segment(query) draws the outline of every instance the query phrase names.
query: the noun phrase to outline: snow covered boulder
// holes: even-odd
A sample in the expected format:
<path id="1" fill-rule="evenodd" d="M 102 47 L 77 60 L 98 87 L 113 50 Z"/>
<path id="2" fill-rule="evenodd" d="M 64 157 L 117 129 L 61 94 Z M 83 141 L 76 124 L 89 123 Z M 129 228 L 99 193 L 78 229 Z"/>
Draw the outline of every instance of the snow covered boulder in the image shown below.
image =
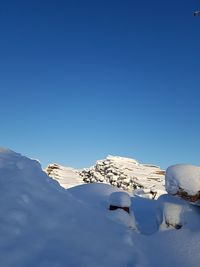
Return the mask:
<path id="1" fill-rule="evenodd" d="M 189 165 L 185 164 L 177 164 L 179 165 L 174 165 L 169 167 L 166 172 L 165 179 L 165 184 L 166 190 L 169 194 L 174 195 L 176 195 L 188 201 L 197 204 L 195 205 L 200 205 L 200 167 L 198 166 Z"/>

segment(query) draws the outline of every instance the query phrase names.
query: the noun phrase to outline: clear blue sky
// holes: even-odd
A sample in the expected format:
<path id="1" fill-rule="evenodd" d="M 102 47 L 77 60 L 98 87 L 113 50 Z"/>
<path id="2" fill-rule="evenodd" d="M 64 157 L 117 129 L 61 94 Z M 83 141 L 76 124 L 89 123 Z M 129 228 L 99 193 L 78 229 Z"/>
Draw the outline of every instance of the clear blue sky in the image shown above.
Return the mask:
<path id="1" fill-rule="evenodd" d="M 105 0 L 90 1 L 62 0 L 47 1 L 41 0 L 11 1 L 0 2 L 0 126 L 1 147 L 6 147 L 31 157 L 40 159 L 44 167 L 48 162 L 57 162 L 70 166 L 79 167 L 90 166 L 98 159 L 104 158 L 108 154 L 132 157 L 146 163 L 154 163 L 164 168 L 175 163 L 188 163 L 200 165 L 199 155 L 200 151 L 200 17 L 193 17 L 193 11 L 198 5 L 198 1 L 161 1 Z"/>

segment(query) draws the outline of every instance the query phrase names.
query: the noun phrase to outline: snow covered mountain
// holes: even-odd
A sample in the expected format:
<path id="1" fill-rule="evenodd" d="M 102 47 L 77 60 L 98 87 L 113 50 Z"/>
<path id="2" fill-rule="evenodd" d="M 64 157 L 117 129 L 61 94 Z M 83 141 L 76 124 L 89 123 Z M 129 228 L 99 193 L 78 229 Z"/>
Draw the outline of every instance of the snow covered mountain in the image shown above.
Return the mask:
<path id="1" fill-rule="evenodd" d="M 106 159 L 102 160 L 98 160 L 95 165 L 89 168 L 81 170 L 77 170 L 70 168 L 64 167 L 58 164 L 50 164 L 46 169 L 47 174 L 58 181 L 64 188 L 69 188 L 76 185 L 84 183 L 88 183 L 101 182 L 113 185 L 124 190 L 132 192 L 134 189 L 136 194 L 144 195 L 153 198 L 157 197 L 165 192 L 164 181 L 164 176 L 165 172 L 158 167 L 154 165 L 148 164 L 141 164 L 137 161 L 133 159 L 123 157 L 113 156 L 109 155 Z"/>

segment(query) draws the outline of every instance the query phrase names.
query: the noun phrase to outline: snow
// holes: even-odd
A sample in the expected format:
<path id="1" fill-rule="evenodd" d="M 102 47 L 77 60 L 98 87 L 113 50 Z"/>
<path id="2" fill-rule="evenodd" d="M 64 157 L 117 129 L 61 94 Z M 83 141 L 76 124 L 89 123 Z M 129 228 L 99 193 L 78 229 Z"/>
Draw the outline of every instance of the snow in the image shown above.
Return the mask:
<path id="1" fill-rule="evenodd" d="M 61 186 L 67 189 L 72 187 L 77 186 L 84 183 L 82 177 L 79 175 L 78 171 L 73 168 L 67 167 L 57 164 L 53 163 L 55 164 L 50 164 L 46 170 L 47 174 L 51 177 L 58 181 Z"/>
<path id="2" fill-rule="evenodd" d="M 110 155 L 107 156 L 108 164 L 110 160 L 111 161 L 114 161 L 120 163 L 118 164 L 123 164 L 123 161 L 127 166 L 128 164 L 133 165 L 131 164 L 139 165 L 139 162 L 137 160 L 125 157 L 116 156 Z"/>
<path id="3" fill-rule="evenodd" d="M 171 226 L 176 228 L 178 227 L 182 227 L 183 223 L 183 219 L 182 219 L 184 211 L 183 207 L 184 206 L 173 203 L 164 203 L 163 206 L 163 223 L 166 227 L 166 228 Z M 163 227 L 162 225 L 161 230 Z"/>
<path id="4" fill-rule="evenodd" d="M 60 186 L 58 182 L 49 177 L 42 170 L 38 161 L 29 159 L 9 150 L 0 149 L 0 201 L 1 205 L 0 214 L 0 262 L 2 267 L 86 267 L 108 267 L 112 266 L 119 267 L 150 267 L 159 266 L 166 267 L 170 266 L 177 267 L 198 267 L 200 260 L 200 223 L 200 212 L 199 208 L 175 197 L 167 195 L 161 196 L 158 200 L 154 200 L 137 197 L 127 197 L 125 202 L 131 199 L 130 214 L 120 209 L 112 211 L 108 209 L 111 197 L 116 192 L 120 200 L 125 196 L 123 191 L 115 187 L 105 184 L 86 184 L 66 189 Z M 173 227 L 162 224 L 166 218 L 175 224 L 182 222 L 182 227 L 178 230 Z"/>
<path id="5" fill-rule="evenodd" d="M 121 224 L 133 230 L 136 230 L 137 227 L 136 226 L 135 218 L 133 214 L 134 213 L 129 214 L 125 211 L 121 209 L 116 209 L 118 210 L 109 211 L 108 216 L 108 218 L 112 220 L 116 223 Z"/>
<path id="6" fill-rule="evenodd" d="M 125 192 L 115 192 L 111 194 L 109 200 L 109 204 L 114 206 L 123 207 L 130 207 L 131 205 L 131 200 L 129 194 Z"/>
<path id="7" fill-rule="evenodd" d="M 145 197 L 154 198 L 158 198 L 160 194 L 166 193 L 164 185 L 164 172 L 158 167 L 154 165 L 146 164 L 141 164 L 137 161 L 133 159 L 124 157 L 114 156 L 109 155 L 106 159 L 102 160 L 98 160 L 95 165 L 87 169 L 79 170 L 67 167 L 62 166 L 58 164 L 50 164 L 46 169 L 47 174 L 59 182 L 64 188 L 68 188 L 85 183 L 91 183 L 100 182 L 107 183 L 126 191 L 131 192 L 136 189 L 144 189 L 145 193 L 142 195 Z"/>
<path id="8" fill-rule="evenodd" d="M 48 177 L 42 170 L 38 162 L 28 159 L 8 150 L 0 153 L 1 166 L 0 171 L 0 200 L 1 204 L 0 215 L 0 252 L 1 266 L 6 267 L 42 267 L 46 266 L 50 267 L 77 266 L 111 266 L 112 264 L 116 266 L 127 266 L 130 262 L 137 263 L 133 257 L 131 245 L 126 242 L 126 237 L 127 233 L 123 230 L 125 226 L 113 222 L 102 213 L 95 210 L 80 202 L 64 189 L 54 180 Z M 24 164 L 20 164 L 20 169 L 17 167 L 19 162 Z"/>
<path id="9" fill-rule="evenodd" d="M 200 190 L 200 167 L 191 165 L 183 164 L 178 164 L 169 167 L 166 172 L 165 184 L 167 192 L 171 194 L 176 194 L 180 188 L 181 189 L 182 189 L 190 195 L 194 195 L 198 193 Z"/>

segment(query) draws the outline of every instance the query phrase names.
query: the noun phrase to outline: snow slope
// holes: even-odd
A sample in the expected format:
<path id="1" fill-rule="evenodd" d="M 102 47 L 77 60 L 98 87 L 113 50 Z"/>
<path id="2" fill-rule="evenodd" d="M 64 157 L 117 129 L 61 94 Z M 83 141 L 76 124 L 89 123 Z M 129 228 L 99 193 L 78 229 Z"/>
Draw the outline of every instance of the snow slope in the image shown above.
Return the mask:
<path id="1" fill-rule="evenodd" d="M 71 188 L 66 190 L 42 171 L 40 164 L 36 161 L 29 159 L 9 150 L 0 149 L 0 201 L 1 205 L 0 214 L 0 266 L 5 267 L 95 267 L 144 267 L 167 266 L 180 267 L 198 267 L 200 260 L 200 214 L 199 207 L 192 206 L 184 201 L 171 196 L 165 195 L 156 200 L 151 200 L 139 197 L 131 197 L 131 215 L 123 210 L 112 211 L 108 210 L 110 195 L 114 192 L 122 192 L 118 188 L 105 184 L 86 184 Z M 164 222 L 166 217 L 176 223 L 178 217 L 182 224 L 182 228 L 178 230 Z M 174 205 L 180 205 L 181 209 L 174 209 Z M 172 208 L 170 213 L 170 205 Z"/>

